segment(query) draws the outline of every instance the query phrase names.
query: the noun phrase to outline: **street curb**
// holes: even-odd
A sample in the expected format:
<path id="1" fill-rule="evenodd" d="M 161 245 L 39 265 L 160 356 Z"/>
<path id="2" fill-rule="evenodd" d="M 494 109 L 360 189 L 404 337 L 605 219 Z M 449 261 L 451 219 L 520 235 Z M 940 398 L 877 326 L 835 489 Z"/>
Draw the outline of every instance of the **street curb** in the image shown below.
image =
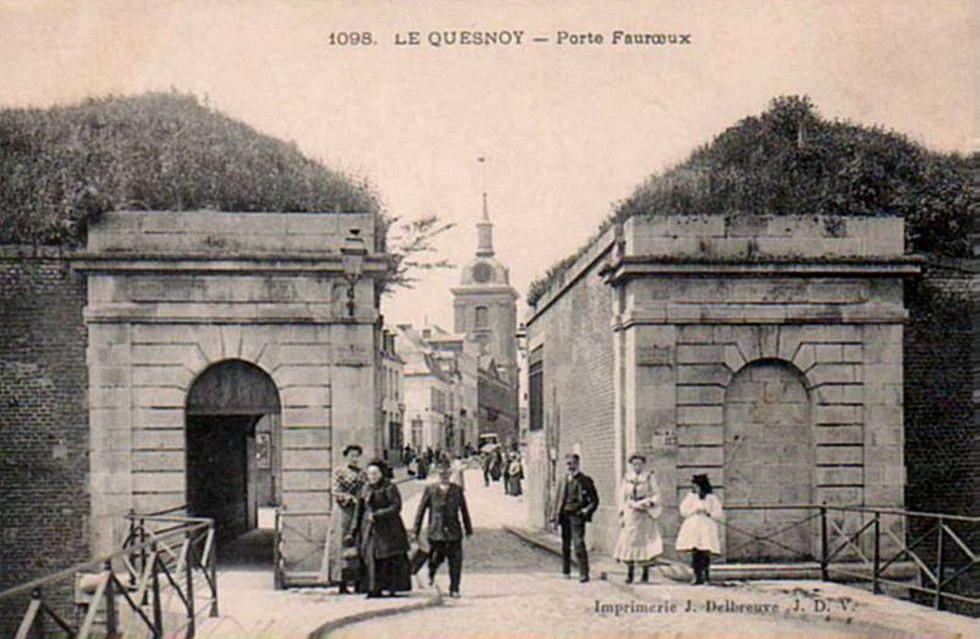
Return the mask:
<path id="1" fill-rule="evenodd" d="M 557 549 L 550 544 L 537 538 L 535 534 L 530 531 L 506 525 L 501 526 L 507 532 L 536 547 L 546 551 L 556 556 L 561 557 L 561 551 Z M 610 570 L 598 570 L 598 580 L 608 580 Z M 578 565 L 576 559 L 573 556 L 571 560 L 574 565 Z"/>
<path id="2" fill-rule="evenodd" d="M 443 605 L 444 601 L 440 590 L 436 589 L 436 595 L 419 602 L 397 607 L 367 610 L 341 617 L 325 623 L 308 635 L 308 639 L 326 639 L 330 634 L 350 625 L 380 618 L 418 611 L 432 607 Z"/>
<path id="3" fill-rule="evenodd" d="M 561 553 L 553 545 L 541 540 L 532 532 L 519 528 L 505 525 L 501 527 L 509 533 L 514 535 L 528 543 L 552 554 L 560 557 Z M 687 565 L 674 559 L 660 557 L 657 559 L 658 563 L 667 565 L 659 568 L 661 573 L 669 579 L 683 583 L 687 582 L 688 578 L 679 579 L 664 571 L 663 567 L 668 567 L 678 570 L 689 569 Z M 599 571 L 599 580 L 613 581 L 609 579 L 611 571 L 607 568 Z M 574 557 L 572 557 L 572 563 L 578 565 Z"/>

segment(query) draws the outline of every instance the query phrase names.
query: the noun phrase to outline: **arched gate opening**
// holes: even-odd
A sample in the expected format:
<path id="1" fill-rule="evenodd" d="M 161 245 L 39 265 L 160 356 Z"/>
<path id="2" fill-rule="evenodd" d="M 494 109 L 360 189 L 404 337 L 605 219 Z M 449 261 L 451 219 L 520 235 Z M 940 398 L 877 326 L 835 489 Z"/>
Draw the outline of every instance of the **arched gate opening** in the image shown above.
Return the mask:
<path id="1" fill-rule="evenodd" d="M 277 505 L 281 500 L 279 445 L 280 403 L 278 391 L 270 376 L 253 364 L 240 360 L 226 360 L 212 365 L 200 374 L 189 390 L 186 406 L 186 435 L 187 501 L 189 514 L 214 518 L 219 540 L 229 540 L 259 527 L 259 514 L 261 507 Z"/>

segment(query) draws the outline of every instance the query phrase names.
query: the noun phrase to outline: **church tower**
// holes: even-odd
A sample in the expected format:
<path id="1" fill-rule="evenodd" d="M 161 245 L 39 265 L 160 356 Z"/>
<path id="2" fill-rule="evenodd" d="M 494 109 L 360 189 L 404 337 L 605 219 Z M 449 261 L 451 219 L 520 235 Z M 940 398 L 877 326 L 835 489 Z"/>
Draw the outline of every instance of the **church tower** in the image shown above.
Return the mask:
<path id="1" fill-rule="evenodd" d="M 516 355 L 517 293 L 509 282 L 509 270 L 495 258 L 492 237 L 492 224 L 489 218 L 487 195 L 482 193 L 482 218 L 477 225 L 478 243 L 475 258 L 462 269 L 460 286 L 452 289 L 454 300 L 454 332 L 466 334 L 469 339 L 479 344 L 481 351 L 481 364 L 492 359 L 501 377 L 511 385 L 516 385 L 517 377 Z"/>

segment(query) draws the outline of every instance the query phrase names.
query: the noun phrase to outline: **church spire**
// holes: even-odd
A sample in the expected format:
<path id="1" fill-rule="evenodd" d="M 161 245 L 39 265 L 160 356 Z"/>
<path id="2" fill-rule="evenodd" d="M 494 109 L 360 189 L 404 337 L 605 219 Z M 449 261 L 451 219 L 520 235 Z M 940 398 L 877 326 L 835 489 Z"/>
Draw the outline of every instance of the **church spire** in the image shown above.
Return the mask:
<path id="1" fill-rule="evenodd" d="M 490 220 L 487 199 L 487 193 L 484 191 L 482 195 L 482 220 L 477 224 L 478 234 L 478 246 L 476 255 L 479 257 L 492 257 L 494 253 L 492 242 L 492 224 Z"/>

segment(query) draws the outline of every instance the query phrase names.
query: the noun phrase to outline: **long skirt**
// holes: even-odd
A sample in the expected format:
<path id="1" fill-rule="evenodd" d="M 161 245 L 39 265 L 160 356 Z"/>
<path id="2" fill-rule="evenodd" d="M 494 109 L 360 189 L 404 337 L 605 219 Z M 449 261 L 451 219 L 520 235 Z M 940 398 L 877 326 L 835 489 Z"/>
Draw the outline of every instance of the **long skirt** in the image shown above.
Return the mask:
<path id="1" fill-rule="evenodd" d="M 365 586 L 367 591 L 377 593 L 381 591 L 404 592 L 411 590 L 411 569 L 407 551 L 383 557 L 376 557 L 377 550 L 373 533 L 369 533 L 362 548 L 362 556 L 366 571 L 366 580 Z"/>
<path id="2" fill-rule="evenodd" d="M 378 558 L 366 560 L 367 576 L 366 591 L 378 593 L 382 591 L 399 592 L 406 592 L 411 590 L 411 567 L 407 555 L 403 553 L 392 557 Z"/>
<path id="3" fill-rule="evenodd" d="M 626 509 L 623 514 L 623 526 L 620 531 L 614 553 L 614 556 L 618 561 L 648 563 L 663 553 L 663 543 L 658 520 L 650 515 L 647 511 Z"/>
<path id="4" fill-rule="evenodd" d="M 331 534 L 331 542 L 329 550 L 330 575 L 331 581 L 337 582 L 345 581 L 343 571 L 346 566 L 342 556 L 344 547 L 343 540 L 350 526 L 354 511 L 354 507 L 342 507 L 338 505 L 331 520 L 332 529 Z"/>

